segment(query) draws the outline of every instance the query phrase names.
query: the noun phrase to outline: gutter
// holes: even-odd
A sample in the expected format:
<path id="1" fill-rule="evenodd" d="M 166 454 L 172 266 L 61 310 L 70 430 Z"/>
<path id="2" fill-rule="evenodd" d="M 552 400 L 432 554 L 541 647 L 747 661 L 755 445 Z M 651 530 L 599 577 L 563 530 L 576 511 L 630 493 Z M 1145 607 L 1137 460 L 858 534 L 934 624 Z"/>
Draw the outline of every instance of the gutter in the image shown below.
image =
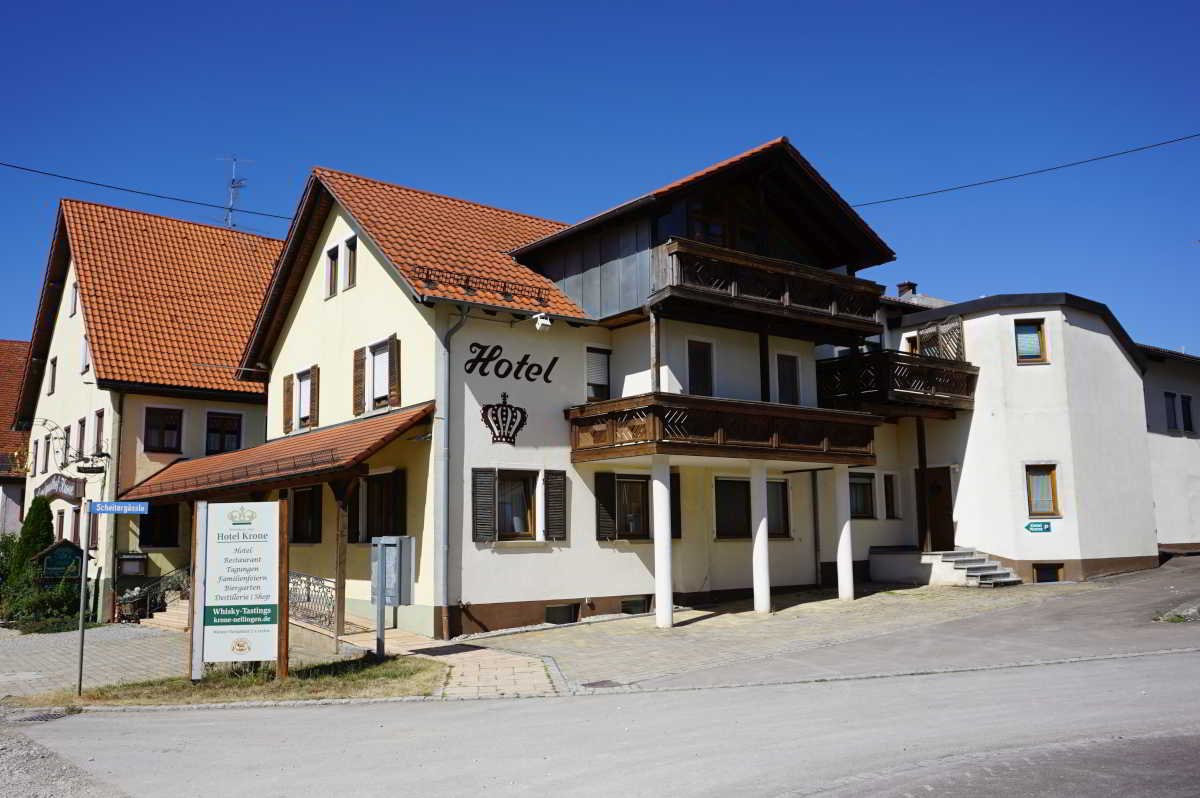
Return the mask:
<path id="1" fill-rule="evenodd" d="M 449 578 L 450 574 L 449 503 L 450 468 L 448 419 L 450 415 L 451 381 L 450 363 L 451 339 L 466 322 L 468 310 L 464 305 L 458 305 L 459 319 L 440 335 L 436 366 L 435 404 L 433 426 L 435 484 L 434 488 L 435 596 L 435 605 L 440 611 L 440 637 L 449 640 Z"/>

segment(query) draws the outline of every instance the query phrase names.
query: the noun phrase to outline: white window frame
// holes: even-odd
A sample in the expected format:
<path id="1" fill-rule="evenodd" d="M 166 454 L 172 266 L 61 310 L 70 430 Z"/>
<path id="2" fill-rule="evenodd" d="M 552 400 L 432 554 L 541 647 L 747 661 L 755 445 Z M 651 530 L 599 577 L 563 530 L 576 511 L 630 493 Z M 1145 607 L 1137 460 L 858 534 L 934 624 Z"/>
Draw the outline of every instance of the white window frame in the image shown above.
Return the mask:
<path id="1" fill-rule="evenodd" d="M 81 351 L 80 358 L 81 362 L 80 371 L 81 374 L 86 374 L 91 368 L 90 346 L 89 345 L 88 338 L 85 334 L 81 339 Z"/>
<path id="2" fill-rule="evenodd" d="M 610 399 L 619 398 L 614 390 L 613 367 L 614 347 L 610 344 L 586 343 L 583 348 L 584 378 L 584 402 L 588 401 L 588 370 L 588 360 L 591 350 L 595 350 L 607 352 L 607 374 L 609 394 Z"/>
<path id="3" fill-rule="evenodd" d="M 302 386 L 306 386 L 309 396 L 309 405 L 311 414 L 311 368 L 293 374 L 294 386 L 292 402 L 293 406 L 294 430 L 298 431 L 309 428 L 309 424 L 304 422 L 300 411 L 302 404 L 301 400 Z"/>
<path id="4" fill-rule="evenodd" d="M 73 280 L 72 287 L 71 302 L 69 316 L 71 317 L 75 316 L 78 310 L 78 282 Z"/>
<path id="5" fill-rule="evenodd" d="M 374 358 L 376 349 L 382 348 L 384 356 L 387 360 L 387 368 L 390 369 L 390 354 L 389 339 L 385 338 L 369 344 L 365 347 L 366 352 L 365 377 L 363 382 L 365 414 L 387 412 L 388 406 L 385 401 L 384 407 L 376 408 L 374 404 L 376 386 L 375 381 L 375 362 Z M 384 381 L 384 398 L 388 396 L 389 387 L 386 375 Z"/>
<path id="6" fill-rule="evenodd" d="M 344 240 L 340 246 L 342 250 L 341 267 L 341 286 L 343 291 L 349 290 L 357 285 L 357 268 L 359 243 L 359 238 L 357 234 L 353 234 Z M 355 251 L 354 259 L 355 263 L 354 274 L 355 278 L 352 283 L 350 279 L 350 251 Z M 353 241 L 354 247 L 350 246 Z"/>

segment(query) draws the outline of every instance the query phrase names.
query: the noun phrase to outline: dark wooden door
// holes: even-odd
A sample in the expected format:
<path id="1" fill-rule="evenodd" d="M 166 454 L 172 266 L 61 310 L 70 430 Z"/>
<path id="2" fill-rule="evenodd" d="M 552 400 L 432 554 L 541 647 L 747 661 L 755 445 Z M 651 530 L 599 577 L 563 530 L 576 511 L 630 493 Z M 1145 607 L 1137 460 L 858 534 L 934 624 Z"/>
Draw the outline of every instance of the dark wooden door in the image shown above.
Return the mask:
<path id="1" fill-rule="evenodd" d="M 948 551 L 954 549 L 953 499 L 949 467 L 927 468 L 926 485 L 928 500 L 928 520 L 929 534 L 927 539 L 922 541 L 922 547 L 928 551 Z"/>

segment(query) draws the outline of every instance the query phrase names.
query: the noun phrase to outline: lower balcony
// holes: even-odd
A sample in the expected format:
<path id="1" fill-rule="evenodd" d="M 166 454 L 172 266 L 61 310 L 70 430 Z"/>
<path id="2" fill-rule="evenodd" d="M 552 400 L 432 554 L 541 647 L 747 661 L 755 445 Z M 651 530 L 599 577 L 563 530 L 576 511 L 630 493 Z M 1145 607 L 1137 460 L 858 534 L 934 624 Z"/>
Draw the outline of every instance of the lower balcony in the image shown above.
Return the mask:
<path id="1" fill-rule="evenodd" d="M 816 362 L 819 401 L 822 406 L 866 410 L 884 415 L 927 414 L 953 415 L 954 411 L 972 409 L 979 368 L 964 361 L 925 356 L 891 350 L 882 350 L 823 360 Z"/>
<path id="2" fill-rule="evenodd" d="M 659 392 L 592 402 L 565 410 L 570 426 L 573 463 L 657 454 L 874 465 L 874 429 L 883 419 L 866 413 Z"/>

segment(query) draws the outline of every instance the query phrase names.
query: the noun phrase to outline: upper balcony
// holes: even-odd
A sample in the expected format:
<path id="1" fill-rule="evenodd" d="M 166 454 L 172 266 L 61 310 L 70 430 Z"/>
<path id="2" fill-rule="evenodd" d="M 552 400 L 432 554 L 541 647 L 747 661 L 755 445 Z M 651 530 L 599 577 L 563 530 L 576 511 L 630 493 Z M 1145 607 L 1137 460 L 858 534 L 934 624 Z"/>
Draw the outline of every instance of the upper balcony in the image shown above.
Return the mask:
<path id="1" fill-rule="evenodd" d="M 801 264 L 679 238 L 671 238 L 651 251 L 651 303 L 675 300 L 676 304 L 692 305 L 701 320 L 717 324 L 716 317 L 740 315 L 751 325 L 769 320 L 787 324 L 787 335 L 828 342 L 851 341 L 881 333 L 880 298 L 884 287 L 873 282 Z"/>
<path id="2" fill-rule="evenodd" d="M 920 355 L 892 350 L 882 350 L 816 361 L 819 402 L 822 406 L 866 410 L 884 415 L 931 415 L 952 416 L 954 411 L 972 409 L 979 368 L 965 361 Z"/>
<path id="3" fill-rule="evenodd" d="M 866 413 L 659 392 L 593 402 L 568 408 L 565 412 L 571 427 L 572 462 L 582 462 L 656 454 L 663 454 L 874 465 L 874 429 L 883 419 Z"/>

